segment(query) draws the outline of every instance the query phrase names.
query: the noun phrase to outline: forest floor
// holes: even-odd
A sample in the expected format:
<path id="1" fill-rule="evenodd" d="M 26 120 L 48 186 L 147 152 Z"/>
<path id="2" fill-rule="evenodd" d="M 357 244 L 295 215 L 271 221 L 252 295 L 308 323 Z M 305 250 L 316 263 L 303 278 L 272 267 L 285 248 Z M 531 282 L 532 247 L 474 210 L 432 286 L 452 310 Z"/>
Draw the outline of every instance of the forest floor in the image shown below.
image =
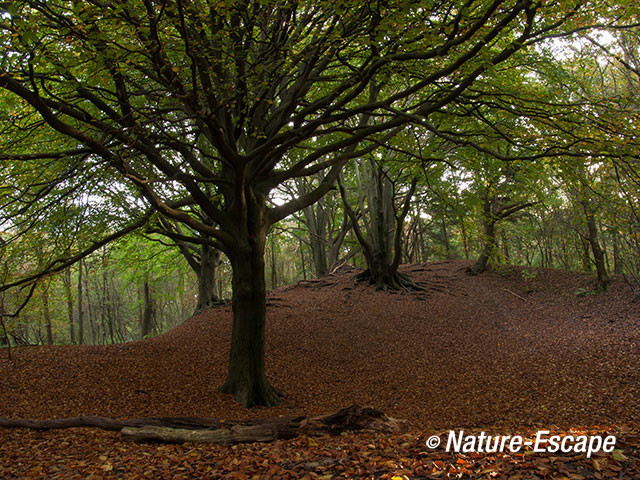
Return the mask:
<path id="1" fill-rule="evenodd" d="M 24 347 L 13 349 L 14 361 L 6 360 L 6 350 L 0 352 L 0 417 L 45 419 L 87 415 L 130 417 L 191 416 L 227 419 L 328 414 L 352 404 L 369 405 L 412 424 L 404 435 L 360 434 L 297 439 L 235 446 L 138 444 L 120 442 L 119 433 L 85 429 L 38 432 L 19 429 L 0 429 L 0 478 L 377 478 L 572 478 L 640 478 L 640 301 L 622 281 L 615 281 L 607 293 L 589 294 L 593 278 L 588 275 L 552 270 L 505 267 L 473 277 L 466 274 L 467 261 L 451 261 L 405 266 L 401 269 L 425 285 L 427 291 L 407 294 L 379 292 L 353 282 L 356 271 L 347 269 L 337 274 L 281 288 L 269 294 L 267 330 L 267 372 L 272 383 L 288 395 L 280 407 L 244 410 L 229 396 L 217 392 L 225 377 L 231 328 L 230 306 L 199 313 L 168 333 L 149 340 L 109 346 Z M 440 447 L 430 451 L 423 442 L 434 433 L 445 439 L 449 430 L 531 435 L 542 429 L 561 433 L 584 432 L 616 435 L 616 451 L 593 456 L 556 453 L 453 454 Z"/>

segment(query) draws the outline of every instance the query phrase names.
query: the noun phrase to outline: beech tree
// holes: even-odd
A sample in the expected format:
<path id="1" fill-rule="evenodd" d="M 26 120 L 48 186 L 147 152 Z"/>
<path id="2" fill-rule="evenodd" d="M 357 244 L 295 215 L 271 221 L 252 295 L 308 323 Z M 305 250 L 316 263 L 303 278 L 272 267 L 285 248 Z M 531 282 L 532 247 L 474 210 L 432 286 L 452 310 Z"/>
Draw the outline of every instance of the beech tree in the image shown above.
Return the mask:
<path id="1" fill-rule="evenodd" d="M 368 268 L 358 276 L 358 280 L 366 281 L 377 289 L 416 290 L 422 290 L 421 286 L 414 282 L 405 274 L 398 271 L 402 256 L 402 238 L 404 231 L 404 223 L 410 208 L 417 184 L 417 178 L 406 179 L 407 175 L 402 170 L 394 175 L 389 168 L 370 158 L 356 165 L 356 176 L 358 187 L 358 215 L 352 208 L 343 181 L 339 183 L 345 211 L 351 220 L 354 232 L 362 248 Z M 399 185 L 408 185 L 405 192 Z M 391 152 L 387 156 L 394 156 Z"/>
<path id="2" fill-rule="evenodd" d="M 233 270 L 233 325 L 227 380 L 221 388 L 246 406 L 278 404 L 280 394 L 268 381 L 264 369 L 265 307 L 264 251 L 267 234 L 272 224 L 318 201 L 333 185 L 346 161 L 367 155 L 389 140 L 408 123 L 429 117 L 456 99 L 478 79 L 521 50 L 550 35 L 559 35 L 609 16 L 598 4 L 579 1 L 489 0 L 441 2 L 260 1 L 153 0 L 79 1 L 59 0 L 11 2 L 1 18 L 0 86 L 7 119 L 16 130 L 48 133 L 52 141 L 30 145 L 28 134 L 5 153 L 3 159 L 30 162 L 34 170 L 43 162 L 68 156 L 80 159 L 74 171 L 48 171 L 50 184 L 65 185 L 61 177 L 72 175 L 80 185 L 88 164 L 97 166 L 118 185 L 125 185 L 122 199 L 131 201 L 131 211 L 155 211 L 192 229 L 207 244 L 225 253 Z M 312 190 L 279 205 L 269 203 L 271 192 L 282 183 L 321 173 L 322 179 Z M 90 242 L 44 270 L 60 269 L 108 241 L 114 234 Z M 117 234 L 141 227 L 145 222 L 136 217 Z M 372 96 L 373 86 L 383 77 L 390 87 Z M 186 210 L 195 205 L 212 222 L 206 222 Z M 33 274 L 12 285 L 38 280 Z M 149 207 L 141 207 L 136 197 L 143 198 Z"/>

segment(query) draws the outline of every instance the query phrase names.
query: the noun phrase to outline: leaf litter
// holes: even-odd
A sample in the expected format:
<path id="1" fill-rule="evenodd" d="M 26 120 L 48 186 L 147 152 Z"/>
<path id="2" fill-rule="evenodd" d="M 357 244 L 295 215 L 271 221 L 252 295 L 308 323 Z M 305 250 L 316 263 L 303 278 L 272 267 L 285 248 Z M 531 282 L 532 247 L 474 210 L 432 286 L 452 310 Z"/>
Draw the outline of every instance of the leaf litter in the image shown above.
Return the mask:
<path id="1" fill-rule="evenodd" d="M 477 276 L 466 276 L 467 261 L 448 261 L 402 267 L 426 286 L 428 291 L 408 294 L 378 292 L 353 282 L 356 271 L 344 270 L 317 283 L 304 282 L 270 292 L 267 324 L 267 373 L 272 383 L 288 394 L 281 407 L 246 410 L 216 390 L 225 377 L 232 316 L 228 306 L 200 313 L 164 335 L 152 339 L 112 346 L 23 347 L 14 349 L 15 361 L 0 359 L 0 417 L 45 419 L 97 414 L 114 418 L 184 416 L 235 419 L 327 414 L 354 403 L 369 405 L 411 422 L 409 433 L 394 435 L 359 433 L 230 446 L 135 444 L 121 442 L 117 433 L 83 429 L 54 431 L 0 430 L 0 478 L 153 478 L 308 479 L 351 478 L 391 479 L 454 478 L 571 479 L 640 478 L 640 330 L 639 299 L 620 281 L 602 295 L 576 296 L 577 289 L 591 287 L 589 275 L 540 269 L 527 276 L 520 267 L 503 268 Z M 573 431 L 617 436 L 616 450 L 588 458 L 584 455 L 534 453 L 458 454 L 428 449 L 424 442 L 431 434 L 445 436 L 449 429 L 533 436 L 538 428 L 565 435 Z"/>

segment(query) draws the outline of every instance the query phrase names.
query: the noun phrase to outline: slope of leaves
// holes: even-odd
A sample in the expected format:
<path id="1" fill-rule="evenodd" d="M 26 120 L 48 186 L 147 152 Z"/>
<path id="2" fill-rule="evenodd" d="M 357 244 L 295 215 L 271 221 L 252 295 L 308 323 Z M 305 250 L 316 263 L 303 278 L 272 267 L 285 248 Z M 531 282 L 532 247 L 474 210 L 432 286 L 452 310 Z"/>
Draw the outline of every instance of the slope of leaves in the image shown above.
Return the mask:
<path id="1" fill-rule="evenodd" d="M 310 438 L 234 447 L 191 445 L 173 446 L 124 444 L 112 433 L 82 430 L 50 432 L 0 431 L 0 478 L 182 478 L 204 477 L 235 478 L 497 478 L 601 478 L 632 478 L 639 475 L 636 432 L 640 416 L 640 327 L 637 301 L 621 282 L 604 294 L 580 296 L 575 291 L 589 288 L 591 278 L 567 272 L 510 268 L 473 277 L 464 274 L 468 262 L 440 262 L 403 268 L 428 288 L 426 292 L 403 294 L 375 292 L 352 281 L 356 272 L 350 271 L 273 291 L 269 301 L 267 341 L 267 370 L 273 383 L 288 394 L 282 406 L 272 409 L 245 410 L 216 390 L 224 379 L 231 318 L 229 307 L 203 312 L 162 337 L 123 345 L 34 347 L 15 349 L 16 361 L 0 360 L 0 417 L 49 418 L 95 414 L 122 418 L 148 416 L 190 416 L 238 418 L 326 414 L 353 403 L 369 404 L 414 424 L 405 436 L 362 435 Z M 490 428 L 502 434 L 542 427 L 558 431 L 580 427 L 614 432 L 624 453 L 586 459 L 569 456 L 519 455 L 454 456 L 441 450 L 427 451 L 424 441 L 429 435 L 453 428 Z"/>

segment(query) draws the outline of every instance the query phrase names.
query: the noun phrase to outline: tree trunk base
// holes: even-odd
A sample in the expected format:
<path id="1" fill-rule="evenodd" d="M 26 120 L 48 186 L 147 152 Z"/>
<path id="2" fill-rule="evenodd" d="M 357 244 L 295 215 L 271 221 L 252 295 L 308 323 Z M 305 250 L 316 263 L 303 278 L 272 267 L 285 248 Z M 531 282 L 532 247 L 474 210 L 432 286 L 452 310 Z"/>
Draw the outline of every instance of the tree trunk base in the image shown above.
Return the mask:
<path id="1" fill-rule="evenodd" d="M 218 389 L 222 393 L 233 394 L 237 402 L 247 409 L 255 406 L 260 406 L 271 407 L 280 405 L 281 400 L 286 395 L 274 387 L 265 378 L 254 382 L 235 380 L 228 380 Z"/>
<path id="2" fill-rule="evenodd" d="M 410 276 L 403 273 L 397 272 L 392 274 L 378 275 L 374 274 L 368 269 L 363 272 L 356 275 L 355 279 L 356 283 L 361 283 L 365 282 L 369 285 L 373 286 L 375 290 L 390 291 L 390 290 L 407 292 L 424 291 L 425 287 L 418 282 L 414 281 Z"/>
<path id="3" fill-rule="evenodd" d="M 122 439 L 126 441 L 142 442 L 152 441 L 168 443 L 180 443 L 189 442 L 227 444 L 254 442 L 267 442 L 279 439 L 290 439 L 302 435 L 320 435 L 327 434 L 338 435 L 344 432 L 366 431 L 392 433 L 405 431 L 407 422 L 388 417 L 381 411 L 374 408 L 353 405 L 332 414 L 313 418 L 301 417 L 278 418 L 264 420 L 228 421 L 223 422 L 211 419 L 180 417 L 174 418 L 145 418 L 125 420 L 90 416 L 48 420 L 4 419 L 0 418 L 0 427 L 9 428 L 25 428 L 41 430 L 84 427 L 111 430 L 120 430 Z"/>
<path id="4" fill-rule="evenodd" d="M 228 302 L 224 300 L 219 299 L 216 297 L 208 301 L 202 302 L 203 303 L 198 302 L 194 311 L 194 315 L 210 308 L 214 308 L 224 306 L 228 304 Z"/>
<path id="5" fill-rule="evenodd" d="M 476 275 L 480 274 L 484 272 L 488 269 L 488 258 L 487 258 L 483 256 L 479 258 L 473 266 L 466 269 L 466 272 L 471 275 Z"/>

